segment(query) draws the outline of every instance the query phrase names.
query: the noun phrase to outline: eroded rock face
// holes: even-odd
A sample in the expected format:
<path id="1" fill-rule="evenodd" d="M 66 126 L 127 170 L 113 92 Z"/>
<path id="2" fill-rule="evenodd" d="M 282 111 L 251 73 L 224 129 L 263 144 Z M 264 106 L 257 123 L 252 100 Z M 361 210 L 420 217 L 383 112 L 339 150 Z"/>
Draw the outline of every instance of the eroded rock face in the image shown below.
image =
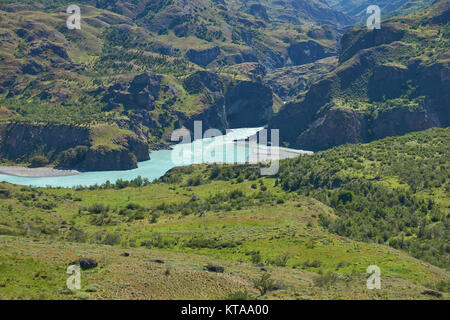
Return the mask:
<path id="1" fill-rule="evenodd" d="M 48 125 L 16 124 L 0 124 L 0 155 L 5 158 L 13 161 L 22 159 L 26 161 L 32 157 L 38 155 L 46 155 L 51 160 L 55 158 L 59 152 L 81 145 L 90 146 L 90 134 L 87 128 L 74 127 L 66 125 Z"/>
<path id="2" fill-rule="evenodd" d="M 302 106 L 293 104 L 290 113 L 283 112 L 283 116 L 281 119 L 278 115 L 271 121 L 270 128 L 277 128 L 276 125 L 280 125 L 282 140 L 291 142 L 290 146 L 296 148 L 314 151 L 324 150 L 339 145 L 350 143 L 364 143 L 390 136 L 396 136 L 405 134 L 414 131 L 425 130 L 437 125 L 430 116 L 430 112 L 420 108 L 411 109 L 407 107 L 401 106 L 385 110 L 381 110 L 376 113 L 372 113 L 362 110 L 356 110 L 349 108 L 334 107 L 319 113 L 317 109 L 302 108 Z M 285 130 L 281 121 L 287 121 L 288 118 L 294 119 L 298 119 L 297 124 L 289 131 Z"/>
<path id="3" fill-rule="evenodd" d="M 123 170 L 129 170 L 137 168 L 137 160 L 133 153 L 124 148 L 112 149 L 106 146 L 97 146 L 88 149 L 83 160 L 73 168 L 84 171 L 100 171 Z"/>
<path id="4" fill-rule="evenodd" d="M 341 49 L 340 62 L 343 62 L 349 59 L 359 51 L 365 49 L 385 44 L 389 44 L 393 42 L 401 39 L 407 34 L 405 30 L 398 28 L 393 25 L 388 23 L 384 23 L 382 29 L 375 29 L 368 33 L 366 29 L 352 29 L 345 33 L 341 40 Z"/>
<path id="5" fill-rule="evenodd" d="M 349 143 L 356 143 L 361 141 L 361 124 L 363 116 L 354 110 L 346 109 L 333 108 L 322 117 L 317 120 L 305 131 L 297 138 L 296 145 L 301 146 L 305 149 L 314 151 L 327 149 L 334 146 Z"/>
<path id="6" fill-rule="evenodd" d="M 273 91 L 267 86 L 258 82 L 244 81 L 240 81 L 230 85 L 227 89 L 225 99 L 227 119 L 230 127 L 233 128 L 258 126 L 267 124 L 268 121 L 272 114 L 273 98 Z"/>
<path id="7" fill-rule="evenodd" d="M 85 171 L 100 171 L 123 170 L 129 170 L 137 168 L 138 161 L 145 161 L 150 159 L 149 153 L 150 151 L 147 141 L 134 135 L 120 136 L 115 138 L 115 147 L 99 145 L 91 147 L 83 146 L 79 146 L 65 151 L 60 154 L 58 158 L 58 166 L 65 168 L 70 168 Z"/>
<path id="8" fill-rule="evenodd" d="M 154 103 L 158 100 L 161 88 L 161 82 L 163 77 L 152 72 L 146 72 L 135 77 L 131 82 L 127 88 L 120 84 L 113 85 L 106 90 L 107 91 L 102 100 L 108 104 L 108 109 L 113 109 L 118 107 L 118 104 L 122 104 L 126 109 L 140 110 L 138 109 L 149 110 L 154 110 Z"/>
<path id="9" fill-rule="evenodd" d="M 189 49 L 186 53 L 186 58 L 192 62 L 197 64 L 201 66 L 206 66 L 215 60 L 220 54 L 220 48 L 217 46 L 213 46 L 215 47 L 204 49 Z"/>
<path id="10" fill-rule="evenodd" d="M 223 91 L 223 83 L 216 73 L 212 72 L 204 71 L 198 71 L 191 75 L 186 78 L 183 82 L 183 86 L 189 94 L 198 94 L 206 89 L 212 92 L 219 93 Z"/>
<path id="11" fill-rule="evenodd" d="M 249 8 L 249 13 L 254 16 L 263 20 L 268 21 L 269 21 L 269 16 L 268 16 L 266 8 L 263 5 L 259 4 L 251 4 Z"/>
<path id="12" fill-rule="evenodd" d="M 264 82 L 268 84 L 272 89 L 283 101 L 289 101 L 294 98 L 299 94 L 308 90 L 311 85 L 336 67 L 337 63 L 337 57 L 331 57 L 322 59 L 314 63 L 298 66 L 294 66 L 277 69 L 267 73 L 264 78 Z"/>
<path id="13" fill-rule="evenodd" d="M 318 119 L 299 135 L 295 143 L 297 147 L 309 150 L 317 151 L 348 143 L 362 143 L 384 138 L 390 136 L 396 136 L 405 134 L 414 131 L 424 130 L 433 126 L 427 117 L 425 111 L 417 110 L 411 110 L 401 107 L 380 112 L 376 118 L 371 114 L 356 110 L 341 108 L 333 108 L 327 112 L 324 116 Z"/>
<path id="14" fill-rule="evenodd" d="M 149 150 L 149 146 L 145 137 L 146 136 L 139 137 L 136 135 L 127 135 L 118 137 L 113 141 L 118 145 L 120 145 L 133 154 L 138 162 L 150 160 Z"/>
<path id="15" fill-rule="evenodd" d="M 75 127 L 66 125 L 43 125 L 21 124 L 5 124 L 0 126 L 0 156 L 9 160 L 21 162 L 27 162 L 34 156 L 40 155 L 46 157 L 60 167 L 88 171 L 125 170 L 137 168 L 137 161 L 144 161 L 149 160 L 149 146 L 146 139 L 133 134 L 115 137 L 115 147 L 103 146 L 92 146 L 91 135 L 88 128 Z"/>
<path id="16" fill-rule="evenodd" d="M 273 92 L 269 87 L 258 80 L 251 81 L 235 80 L 225 77 L 219 77 L 215 72 L 199 71 L 186 78 L 183 84 L 185 90 L 191 94 L 203 94 L 203 102 L 205 107 L 202 112 L 188 117 L 179 113 L 180 124 L 192 130 L 194 121 L 202 121 L 204 129 L 215 128 L 223 131 L 228 128 L 249 127 L 263 125 L 267 124 L 272 115 L 273 97 Z M 249 69 L 250 75 L 254 76 L 252 72 L 257 72 L 258 68 Z M 259 78 L 264 74 L 262 73 Z"/>
<path id="17" fill-rule="evenodd" d="M 336 53 L 325 47 L 321 45 L 318 42 L 311 40 L 305 41 L 291 44 L 291 45 L 288 49 L 288 55 L 294 65 L 301 65 L 315 62 L 315 61 L 335 55 Z"/>
<path id="18" fill-rule="evenodd" d="M 401 20 L 387 22 L 381 30 L 369 31 L 365 28 L 358 28 L 348 31 L 341 41 L 342 47 L 339 66 L 322 79 L 312 85 L 308 91 L 298 96 L 296 101 L 285 105 L 281 109 L 272 119 L 269 128 L 280 129 L 281 141 L 289 143 L 291 147 L 316 151 L 347 143 L 363 143 L 391 136 L 401 135 L 414 131 L 424 130 L 434 126 L 445 127 L 450 125 L 450 65 L 445 55 L 429 57 L 434 54 L 431 50 L 426 54 L 418 53 L 412 49 L 410 44 L 424 40 L 411 31 L 412 27 L 407 25 L 408 21 Z M 423 25 L 430 23 L 430 19 L 424 19 Z M 380 57 L 391 57 L 388 59 L 380 59 Z"/>

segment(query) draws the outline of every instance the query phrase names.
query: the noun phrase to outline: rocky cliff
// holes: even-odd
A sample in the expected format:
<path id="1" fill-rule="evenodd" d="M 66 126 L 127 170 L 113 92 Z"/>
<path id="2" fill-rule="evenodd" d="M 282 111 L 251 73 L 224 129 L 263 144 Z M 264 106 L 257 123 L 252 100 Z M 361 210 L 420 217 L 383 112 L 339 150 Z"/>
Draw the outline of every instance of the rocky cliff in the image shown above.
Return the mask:
<path id="1" fill-rule="evenodd" d="M 183 84 L 184 88 L 191 94 L 201 94 L 205 103 L 205 107 L 199 112 L 190 116 L 180 116 L 182 125 L 192 130 L 193 121 L 203 120 L 203 126 L 205 130 L 209 128 L 216 128 L 223 131 L 228 128 L 247 127 L 266 125 L 273 113 L 273 91 L 259 80 L 236 80 L 223 75 L 220 76 L 213 72 L 199 71 L 187 77 Z M 252 68 L 250 72 L 253 78 Z"/>
<path id="2" fill-rule="evenodd" d="M 340 64 L 335 70 L 313 85 L 307 92 L 300 95 L 297 100 L 287 104 L 271 119 L 270 128 L 280 129 L 281 140 L 293 147 L 314 150 L 323 150 L 340 144 L 366 142 L 389 136 L 401 135 L 413 131 L 422 130 L 435 126 L 445 127 L 450 125 L 450 69 L 448 49 L 449 34 L 440 29 L 439 25 L 433 24 L 433 17 L 445 15 L 450 10 L 449 1 L 440 1 L 420 15 L 411 15 L 407 19 L 395 20 L 384 23 L 382 29 L 370 31 L 363 28 L 348 31 L 343 37 Z M 427 42 L 422 38 L 423 30 L 419 33 L 414 29 L 420 23 L 429 35 Z M 414 45 L 421 50 L 411 50 Z"/>
<path id="3" fill-rule="evenodd" d="M 64 125 L 41 125 L 19 124 L 7 123 L 0 125 L 0 156 L 6 159 L 11 160 L 27 161 L 32 157 L 38 155 L 44 155 L 50 160 L 55 160 L 58 154 L 63 151 L 81 145 L 87 146 L 91 145 L 91 140 L 88 128 L 75 127 Z"/>
<path id="4" fill-rule="evenodd" d="M 109 145 L 95 144 L 95 138 L 90 128 L 64 125 L 50 125 L 5 123 L 0 125 L 0 158 L 21 163 L 28 163 L 33 156 L 44 156 L 53 164 L 60 167 L 89 171 L 122 170 L 137 168 L 137 161 L 144 161 L 149 159 L 149 147 L 147 141 L 130 132 L 130 134 L 115 136 Z"/>

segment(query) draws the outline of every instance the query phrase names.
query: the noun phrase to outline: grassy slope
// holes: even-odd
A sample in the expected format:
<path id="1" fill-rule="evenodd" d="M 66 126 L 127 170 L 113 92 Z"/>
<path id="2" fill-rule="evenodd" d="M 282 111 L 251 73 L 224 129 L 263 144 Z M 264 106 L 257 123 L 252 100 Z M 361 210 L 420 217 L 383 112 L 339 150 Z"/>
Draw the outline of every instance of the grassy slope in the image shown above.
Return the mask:
<path id="1" fill-rule="evenodd" d="M 330 286 L 315 286 L 316 274 L 306 271 L 275 267 L 268 268 L 277 284 L 284 286 L 282 290 L 271 291 L 263 297 L 253 288 L 253 280 L 260 278 L 262 273 L 259 267 L 246 263 L 237 263 L 229 260 L 197 255 L 146 249 L 127 249 L 131 257 L 119 256 L 126 250 L 107 246 L 48 242 L 35 242 L 27 240 L 1 236 L 0 295 L 0 299 L 226 299 L 231 293 L 248 291 L 247 298 L 268 299 L 425 299 L 429 297 L 419 294 L 426 288 L 397 276 L 383 275 L 383 289 L 375 292 L 365 288 L 366 275 L 358 274 L 347 276 L 340 276 L 339 280 Z M 99 267 L 82 273 L 81 284 L 83 289 L 79 292 L 70 292 L 64 287 L 68 276 L 65 272 L 69 263 L 80 256 L 87 256 L 98 259 Z M 212 263 L 225 266 L 226 270 L 225 274 L 212 274 L 205 271 L 202 266 Z M 152 259 L 163 259 L 167 262 L 163 265 L 151 262 Z"/>

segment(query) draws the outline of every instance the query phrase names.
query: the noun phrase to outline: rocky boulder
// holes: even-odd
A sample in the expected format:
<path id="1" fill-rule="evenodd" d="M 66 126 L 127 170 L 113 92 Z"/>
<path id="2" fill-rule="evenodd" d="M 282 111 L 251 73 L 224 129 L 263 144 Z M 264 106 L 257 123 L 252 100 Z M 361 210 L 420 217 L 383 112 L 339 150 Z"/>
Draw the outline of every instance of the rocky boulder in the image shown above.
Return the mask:
<path id="1" fill-rule="evenodd" d="M 205 266 L 205 269 L 210 272 L 220 273 L 224 273 L 225 269 L 225 268 L 221 266 L 212 265 L 209 265 Z"/>
<path id="2" fill-rule="evenodd" d="M 87 270 L 95 268 L 98 266 L 98 262 L 94 259 L 90 258 L 81 258 L 69 264 L 74 265 L 78 265 L 80 266 L 82 270 Z"/>

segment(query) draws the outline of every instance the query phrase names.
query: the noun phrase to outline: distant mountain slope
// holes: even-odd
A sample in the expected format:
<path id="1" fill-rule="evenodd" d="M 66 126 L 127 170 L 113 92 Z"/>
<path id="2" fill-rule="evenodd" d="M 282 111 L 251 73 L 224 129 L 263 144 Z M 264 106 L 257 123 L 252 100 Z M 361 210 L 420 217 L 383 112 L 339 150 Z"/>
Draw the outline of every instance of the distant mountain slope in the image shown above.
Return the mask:
<path id="1" fill-rule="evenodd" d="M 286 1 L 285 6 L 275 1 L 256 2 L 236 0 L 223 1 L 201 0 L 189 1 L 179 0 L 107 1 L 81 0 L 81 30 L 68 30 L 66 26 L 68 0 L 18 1 L 7 0 L 0 3 L 0 120 L 4 122 L 20 122 L 40 124 L 83 126 L 107 124 L 112 126 L 109 131 L 116 125 L 135 134 L 142 140 L 148 139 L 153 148 L 166 144 L 171 132 L 180 126 L 191 127 L 193 120 L 203 120 L 205 129 L 211 127 L 222 129 L 239 126 L 257 126 L 267 124 L 274 109 L 281 103 L 269 86 L 262 81 L 266 73 L 278 68 L 302 65 L 337 54 L 337 40 L 343 27 L 351 21 L 346 16 L 331 9 L 323 1 L 315 0 Z M 42 152 L 50 148 L 34 148 L 35 152 L 20 154 L 16 158 L 4 152 L 0 154 L 6 161 L 27 162 L 33 155 L 44 155 L 56 161 L 57 154 Z M 133 163 L 117 164 L 118 169 L 137 165 Z M 110 146 L 115 144 L 119 137 L 111 137 Z M 33 127 L 28 132 L 41 129 Z M 29 141 L 34 146 L 39 141 Z"/>
<path id="2" fill-rule="evenodd" d="M 433 4 L 437 0 L 326 0 L 329 5 L 334 9 L 356 19 L 361 22 L 365 22 L 369 16 L 367 13 L 367 8 L 372 5 L 376 5 L 380 7 L 383 19 L 396 16 L 400 16 L 416 12 Z"/>
<path id="3" fill-rule="evenodd" d="M 384 21 L 380 30 L 369 31 L 366 27 L 351 29 L 342 37 L 341 46 L 340 64 L 337 69 L 312 86 L 308 92 L 299 96 L 296 100 L 285 105 L 271 120 L 270 128 L 279 129 L 283 141 L 291 146 L 312 150 L 326 149 L 339 144 L 364 142 L 436 126 L 446 127 L 450 124 L 450 56 L 449 45 L 450 29 L 449 25 L 450 1 L 442 0 L 431 7 L 416 14 Z"/>

